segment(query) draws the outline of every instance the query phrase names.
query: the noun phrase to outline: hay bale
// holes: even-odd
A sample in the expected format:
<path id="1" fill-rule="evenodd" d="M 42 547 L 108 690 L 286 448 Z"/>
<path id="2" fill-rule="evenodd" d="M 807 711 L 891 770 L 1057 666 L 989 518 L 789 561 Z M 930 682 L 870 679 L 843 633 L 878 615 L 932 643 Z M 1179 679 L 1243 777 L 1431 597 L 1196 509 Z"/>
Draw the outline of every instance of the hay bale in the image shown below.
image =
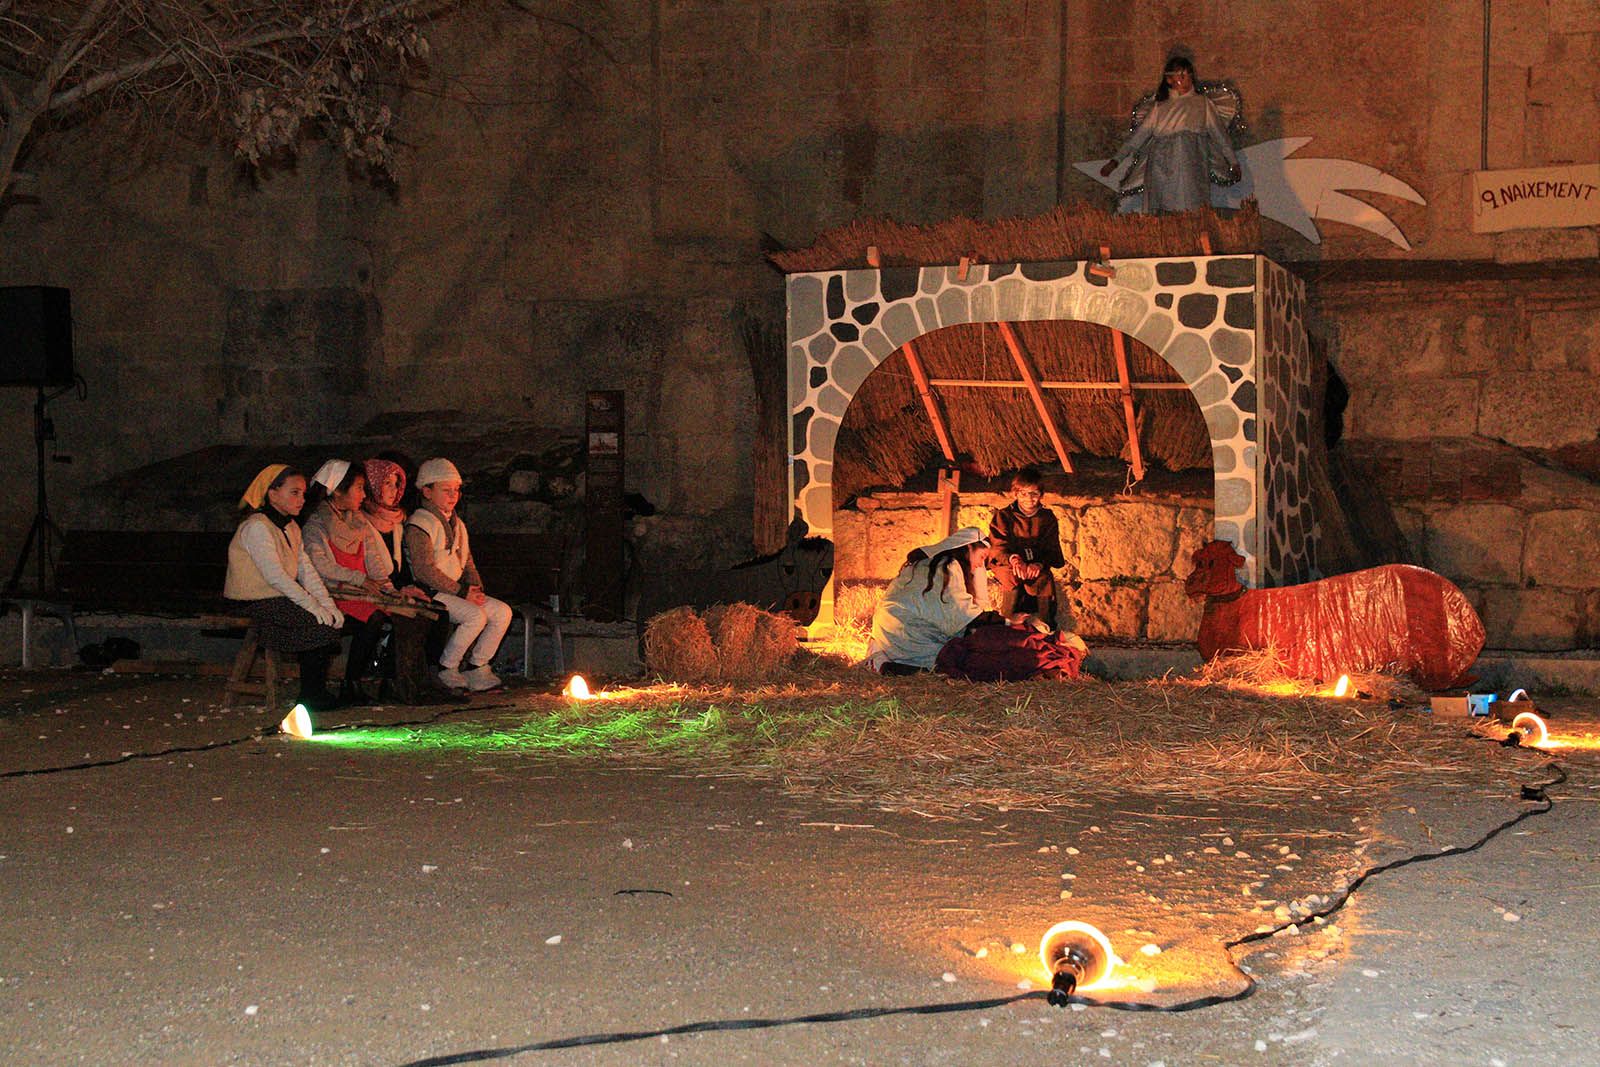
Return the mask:
<path id="1" fill-rule="evenodd" d="M 645 662 L 648 672 L 671 681 L 698 682 L 715 678 L 719 670 L 717 653 L 706 623 L 691 607 L 680 607 L 655 616 L 647 624 L 644 637 Z"/>
<path id="2" fill-rule="evenodd" d="M 757 626 L 749 654 L 752 662 L 761 665 L 762 675 L 768 676 L 787 667 L 799 649 L 799 627 L 788 614 L 776 614 L 760 611 L 757 620 Z"/>
<path id="3" fill-rule="evenodd" d="M 746 680 L 762 676 L 761 666 L 751 662 L 752 646 L 757 632 L 759 609 L 745 603 L 736 603 L 711 609 L 706 615 L 706 623 L 716 650 L 720 677 L 725 680 Z"/>
<path id="4" fill-rule="evenodd" d="M 786 615 L 768 613 L 744 602 L 710 608 L 700 617 L 692 608 L 682 607 L 660 614 L 647 623 L 644 640 L 646 666 L 650 672 L 666 679 L 681 682 L 733 681 L 746 682 L 768 680 L 786 668 L 798 650 L 798 626 Z"/>

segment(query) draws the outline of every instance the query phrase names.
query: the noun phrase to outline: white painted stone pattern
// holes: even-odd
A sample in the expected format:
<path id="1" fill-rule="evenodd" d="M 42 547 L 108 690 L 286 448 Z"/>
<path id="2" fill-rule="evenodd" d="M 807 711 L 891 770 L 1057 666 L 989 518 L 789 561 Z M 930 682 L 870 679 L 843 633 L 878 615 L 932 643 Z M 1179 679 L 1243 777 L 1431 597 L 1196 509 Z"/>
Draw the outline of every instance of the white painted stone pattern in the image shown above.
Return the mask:
<path id="1" fill-rule="evenodd" d="M 1089 274 L 1083 262 L 977 265 L 961 280 L 955 267 L 892 268 L 797 274 L 788 278 L 788 312 L 791 484 L 795 509 L 813 536 L 833 536 L 832 466 L 834 445 L 843 415 L 856 390 L 875 367 L 906 342 L 939 328 L 965 323 L 1062 319 L 1095 322 L 1131 335 L 1167 360 L 1190 387 L 1210 430 L 1214 456 L 1215 536 L 1233 542 L 1246 558 L 1245 581 L 1259 585 L 1257 405 L 1257 256 L 1160 257 L 1112 262 L 1117 276 L 1109 280 Z M 1288 335 L 1288 323 L 1275 326 Z"/>
<path id="2" fill-rule="evenodd" d="M 1262 544 L 1261 574 L 1263 585 L 1287 585 L 1322 577 L 1316 553 L 1321 532 L 1313 504 L 1312 434 L 1320 432 L 1320 420 L 1314 417 L 1314 394 L 1308 338 L 1305 327 L 1305 291 L 1303 281 L 1269 259 L 1260 258 L 1261 278 L 1256 294 L 1261 310 L 1258 348 L 1263 362 L 1259 377 L 1260 445 L 1265 459 L 1257 466 Z"/>

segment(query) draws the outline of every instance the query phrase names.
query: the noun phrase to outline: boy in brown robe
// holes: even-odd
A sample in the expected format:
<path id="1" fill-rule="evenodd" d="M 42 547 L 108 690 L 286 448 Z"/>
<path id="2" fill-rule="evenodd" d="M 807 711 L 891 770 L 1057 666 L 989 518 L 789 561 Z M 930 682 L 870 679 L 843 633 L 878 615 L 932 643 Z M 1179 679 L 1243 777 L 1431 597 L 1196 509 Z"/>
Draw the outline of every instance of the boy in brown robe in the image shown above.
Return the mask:
<path id="1" fill-rule="evenodd" d="M 1057 616 L 1053 570 L 1063 565 L 1058 521 L 1053 511 L 1042 506 L 1042 479 L 1038 470 L 1030 466 L 1018 471 L 1010 484 L 1014 499 L 1009 505 L 994 510 L 990 524 L 991 568 L 1001 587 L 997 611 L 1008 619 L 1013 616 L 1020 591 L 1025 591 L 1036 599 L 1035 615 L 1054 630 Z"/>

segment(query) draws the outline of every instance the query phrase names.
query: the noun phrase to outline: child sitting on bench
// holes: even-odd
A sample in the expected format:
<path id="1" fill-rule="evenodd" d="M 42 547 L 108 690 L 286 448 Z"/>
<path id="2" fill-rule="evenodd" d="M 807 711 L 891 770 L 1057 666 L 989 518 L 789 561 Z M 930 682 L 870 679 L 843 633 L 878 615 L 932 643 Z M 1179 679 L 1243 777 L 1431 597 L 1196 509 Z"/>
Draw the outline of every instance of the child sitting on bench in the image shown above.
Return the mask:
<path id="1" fill-rule="evenodd" d="M 307 483 L 302 473 L 281 463 L 262 469 L 239 502 L 246 513 L 229 545 L 224 594 L 233 609 L 255 620 L 261 647 L 298 656 L 300 671 L 300 702 L 315 712 L 337 707 L 337 699 L 326 687 L 331 656 L 338 651 L 343 615 L 336 607 L 303 547 L 301 528 L 295 520 L 304 507 Z"/>
<path id="2" fill-rule="evenodd" d="M 487 691 L 502 684 L 489 666 L 510 624 L 512 610 L 508 604 L 486 595 L 471 553 L 466 526 L 455 512 L 461 496 L 462 478 L 449 459 L 433 458 L 421 463 L 416 480 L 422 503 L 407 519 L 402 546 L 414 581 L 447 610 L 453 630 L 439 661 L 439 680 L 449 688 Z"/>
<path id="3" fill-rule="evenodd" d="M 1012 479 L 1013 502 L 993 512 L 989 530 L 992 549 L 991 568 L 1001 587 L 997 611 L 1009 619 L 1013 616 L 1020 593 L 1026 592 L 1035 599 L 1034 617 L 1053 630 L 1058 623 L 1053 570 L 1064 565 L 1058 521 L 1053 511 L 1043 505 L 1042 477 L 1036 467 L 1021 468 Z"/>

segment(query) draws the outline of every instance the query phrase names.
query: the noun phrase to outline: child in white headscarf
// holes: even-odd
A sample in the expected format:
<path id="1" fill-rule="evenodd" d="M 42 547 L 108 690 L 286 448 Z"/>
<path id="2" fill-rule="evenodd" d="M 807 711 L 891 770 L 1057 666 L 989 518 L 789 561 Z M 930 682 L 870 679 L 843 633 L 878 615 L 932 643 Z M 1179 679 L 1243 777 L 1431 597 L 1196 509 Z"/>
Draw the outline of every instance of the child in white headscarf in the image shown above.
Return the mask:
<path id="1" fill-rule="evenodd" d="M 254 620 L 261 647 L 297 655 L 300 668 L 300 701 L 313 711 L 337 707 L 337 698 L 325 688 L 331 656 L 338 651 L 343 615 L 334 604 L 303 547 L 301 530 L 296 520 L 304 505 L 307 482 L 303 474 L 284 464 L 272 464 L 258 474 L 239 502 L 246 514 L 229 544 L 224 594 L 234 609 Z"/>
<path id="2" fill-rule="evenodd" d="M 866 663 L 875 671 L 885 674 L 905 674 L 933 669 L 940 650 L 949 641 L 959 636 L 988 612 L 987 578 L 984 564 L 989 551 L 988 540 L 979 528 L 967 527 L 936 543 L 913 550 L 875 610 Z"/>

